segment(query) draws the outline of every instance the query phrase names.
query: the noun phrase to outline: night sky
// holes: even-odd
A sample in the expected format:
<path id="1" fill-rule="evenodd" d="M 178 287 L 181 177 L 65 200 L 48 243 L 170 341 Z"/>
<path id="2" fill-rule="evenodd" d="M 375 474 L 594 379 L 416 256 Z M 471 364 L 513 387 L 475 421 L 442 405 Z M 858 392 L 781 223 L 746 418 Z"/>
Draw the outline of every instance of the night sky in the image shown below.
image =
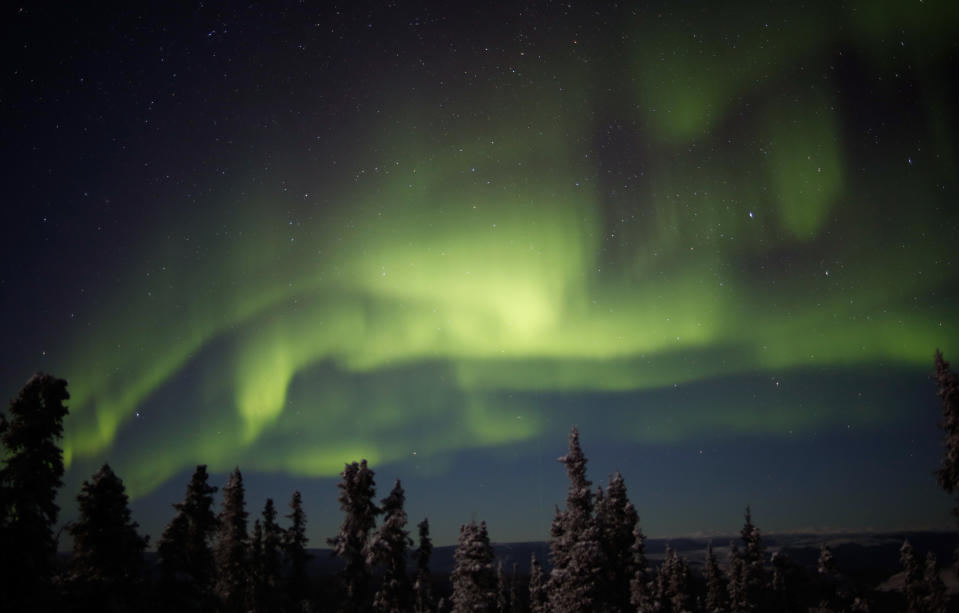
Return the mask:
<path id="1" fill-rule="evenodd" d="M 959 365 L 959 208 L 959 8 L 953 1 L 847 2 L 481 3 L 165 3 L 4 8 L 0 141 L 3 153 L 0 383 L 8 399 L 38 369 L 69 380 L 62 520 L 72 518 L 79 484 L 107 460 L 128 486 L 135 517 L 156 542 L 196 463 L 207 463 L 220 487 L 235 464 L 244 471 L 251 514 L 271 495 L 284 513 L 293 489 L 302 489 L 312 545 L 321 547 L 340 523 L 335 484 L 345 462 L 367 458 L 377 472 L 379 498 L 402 478 L 411 522 L 428 515 L 438 544 L 454 543 L 460 523 L 486 519 L 493 541 L 544 540 L 567 487 L 562 464 L 568 429 L 578 423 L 594 483 L 620 469 L 648 535 L 736 532 L 746 503 L 763 531 L 949 528 L 951 501 L 934 482 L 942 451 L 932 358 L 937 347 Z"/>

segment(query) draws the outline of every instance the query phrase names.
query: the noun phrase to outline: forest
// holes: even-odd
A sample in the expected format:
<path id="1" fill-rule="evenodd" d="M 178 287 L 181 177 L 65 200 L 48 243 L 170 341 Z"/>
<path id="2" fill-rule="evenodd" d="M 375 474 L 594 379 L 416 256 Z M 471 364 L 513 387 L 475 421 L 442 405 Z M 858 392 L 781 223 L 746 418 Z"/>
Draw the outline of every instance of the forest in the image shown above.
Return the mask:
<path id="1" fill-rule="evenodd" d="M 343 514 L 339 532 L 326 543 L 341 565 L 336 577 L 318 577 L 309 571 L 310 552 L 300 492 L 293 492 L 283 522 L 272 498 L 250 524 L 241 471 L 236 467 L 223 487 L 219 511 L 205 465 L 198 465 L 152 553 L 131 514 L 123 481 L 106 463 L 84 483 L 77 498 L 78 518 L 64 527 L 73 543 L 70 555 L 59 554 L 57 493 L 63 484 L 64 462 L 60 442 L 69 397 L 66 380 L 38 372 L 22 388 L 0 420 L 0 611 L 221 611 L 225 613 L 285 611 L 511 613 L 635 612 L 640 613 L 735 613 L 777 611 L 896 611 L 940 613 L 956 609 L 956 598 L 948 595 L 934 552 L 919 552 L 907 539 L 900 548 L 902 589 L 881 593 L 847 580 L 825 542 L 813 568 L 793 560 L 783 550 L 769 553 L 747 505 L 739 541 L 730 543 L 728 556 L 721 561 L 709 545 L 701 573 L 693 573 L 689 561 L 667 545 L 662 561 L 650 559 L 637 508 L 630 502 L 623 474 L 613 474 L 605 487 L 592 488 L 576 426 L 570 432 L 568 453 L 560 458 L 570 480 L 564 508 L 557 507 L 550 531 L 548 559 L 531 558 L 528 574 L 505 568 L 497 558 L 485 521 L 462 524 L 451 574 L 431 574 L 432 545 L 428 518 L 416 524 L 416 541 L 411 537 L 402 484 L 397 480 L 386 497 L 377 502 L 374 472 L 365 460 L 344 465 L 337 497 Z M 937 476 L 940 486 L 950 494 L 959 490 L 959 380 L 937 350 L 935 375 L 942 403 L 945 450 Z"/>

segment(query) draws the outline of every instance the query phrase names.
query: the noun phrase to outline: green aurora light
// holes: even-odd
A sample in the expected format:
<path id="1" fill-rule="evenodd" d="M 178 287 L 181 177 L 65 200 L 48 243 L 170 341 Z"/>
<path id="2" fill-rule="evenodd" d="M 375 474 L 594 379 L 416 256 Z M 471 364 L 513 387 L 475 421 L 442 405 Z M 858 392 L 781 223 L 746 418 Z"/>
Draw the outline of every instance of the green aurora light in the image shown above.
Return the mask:
<path id="1" fill-rule="evenodd" d="M 952 195 L 929 187 L 946 181 L 955 145 L 942 141 L 914 168 L 847 143 L 849 109 L 829 62 L 843 40 L 877 49 L 901 17 L 855 3 L 845 16 L 851 27 L 821 27 L 823 15 L 797 13 L 789 38 L 757 32 L 732 41 L 726 35 L 748 12 L 746 8 L 723 19 L 690 10 L 666 24 L 637 21 L 618 66 L 626 78 L 601 106 L 597 100 L 604 87 L 576 49 L 568 62 L 540 65 L 532 58 L 517 61 L 518 72 L 537 75 L 536 84 L 457 91 L 444 103 L 451 119 L 434 117 L 435 93 L 416 91 L 394 113 L 371 114 L 342 141 L 360 143 L 337 168 L 323 167 L 294 180 L 314 193 L 298 200 L 258 186 L 226 202 L 215 196 L 182 218 L 162 219 L 134 256 L 117 265 L 120 282 L 93 307 L 89 326 L 72 337 L 50 370 L 69 377 L 72 400 L 64 451 L 68 464 L 114 453 L 133 495 L 142 496 L 198 461 L 224 471 L 244 456 L 245 468 L 317 476 L 335 476 L 345 461 L 364 456 L 376 465 L 404 459 L 413 445 L 421 456 L 437 458 L 460 449 L 505 445 L 535 438 L 546 426 L 534 395 L 564 392 L 616 395 L 725 376 L 881 365 L 927 370 L 935 346 L 954 352 L 956 305 L 938 298 L 953 291 L 955 275 L 943 253 L 951 251 Z M 777 404 L 757 413 L 742 399 L 671 421 L 641 410 L 617 435 L 634 440 L 676 440 L 714 430 L 769 432 L 827 424 L 836 417 Z M 172 423 L 157 425 L 134 450 L 115 446 L 141 406 L 164 397 L 164 387 L 189 375 L 178 411 L 190 415 L 192 436 L 182 436 Z M 948 34 L 929 16 L 924 50 L 947 44 Z M 928 77 L 924 101 L 945 96 L 935 85 L 936 64 L 916 56 Z M 614 122 L 618 142 L 604 153 L 592 143 Z M 623 153 L 640 169 L 631 179 L 612 172 Z M 383 88 L 400 87 L 402 76 L 383 75 Z M 895 95 L 891 85 L 876 85 L 879 95 Z M 879 50 L 865 59 L 883 67 Z"/>

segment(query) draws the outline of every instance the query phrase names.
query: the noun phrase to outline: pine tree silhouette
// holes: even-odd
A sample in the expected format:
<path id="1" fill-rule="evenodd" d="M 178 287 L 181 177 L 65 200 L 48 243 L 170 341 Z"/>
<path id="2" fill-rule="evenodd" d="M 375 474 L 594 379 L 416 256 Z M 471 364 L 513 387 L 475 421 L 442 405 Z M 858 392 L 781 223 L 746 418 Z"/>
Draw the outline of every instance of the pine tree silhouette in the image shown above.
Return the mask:
<path id="1" fill-rule="evenodd" d="M 706 613 L 725 613 L 727 610 L 727 587 L 726 580 L 718 563 L 710 542 L 707 547 L 704 570 L 704 575 L 706 582 L 706 592 L 705 609 Z"/>
<path id="2" fill-rule="evenodd" d="M 910 542 L 906 539 L 900 549 L 900 561 L 904 574 L 903 592 L 906 601 L 907 613 L 925 613 L 926 588 L 924 580 L 924 569 L 919 562 L 914 549 Z"/>
<path id="3" fill-rule="evenodd" d="M 249 583 L 249 546 L 247 528 L 247 513 L 245 509 L 245 496 L 242 475 L 237 466 L 231 474 L 223 490 L 223 499 L 221 511 L 218 518 L 218 528 L 215 555 L 217 573 L 215 587 L 223 611 L 230 613 L 245 611 L 250 602 Z"/>
<path id="4" fill-rule="evenodd" d="M 597 496 L 595 516 L 601 534 L 606 573 L 604 579 L 605 588 L 603 608 L 611 613 L 627 613 L 633 610 L 630 604 L 630 583 L 635 574 L 632 549 L 635 540 L 634 533 L 639 523 L 639 517 L 634 507 L 628 498 L 625 482 L 620 472 L 616 471 L 611 477 L 604 496 Z"/>
<path id="5" fill-rule="evenodd" d="M 311 557 L 306 551 L 307 540 L 306 533 L 306 517 L 302 507 L 302 499 L 299 491 L 294 491 L 291 498 L 290 506 L 291 512 L 286 516 L 291 522 L 290 526 L 283 535 L 283 548 L 287 571 L 287 580 L 286 597 L 290 611 L 302 611 L 308 594 L 309 582 L 306 570 L 307 561 Z"/>
<path id="6" fill-rule="evenodd" d="M 393 488 L 388 497 L 381 501 L 384 518 L 381 527 L 374 533 L 367 552 L 367 562 L 372 566 L 381 566 L 384 571 L 382 582 L 374 597 L 373 610 L 384 613 L 404 613 L 410 609 L 412 597 L 410 585 L 406 570 L 407 553 L 412 542 L 406 530 L 407 516 L 404 509 L 405 493 L 399 480 L 396 480 Z"/>
<path id="7" fill-rule="evenodd" d="M 417 568 L 414 586 L 414 613 L 432 613 L 436 610 L 432 588 L 432 578 L 430 570 L 430 560 L 433 548 L 429 533 L 429 520 L 425 518 L 418 524 L 419 538 L 416 556 L 417 562 Z"/>
<path id="8" fill-rule="evenodd" d="M 529 607 L 530 613 L 548 613 L 548 594 L 547 581 L 543 569 L 534 552 L 531 555 L 531 565 L 529 585 Z"/>
<path id="9" fill-rule="evenodd" d="M 940 425 L 945 434 L 945 451 L 941 466 L 937 472 L 938 484 L 948 493 L 953 494 L 959 491 L 959 379 L 944 359 L 942 354 L 937 348 L 935 356 L 935 374 L 938 386 L 938 393 L 942 406 L 942 421 Z M 954 571 L 959 577 L 959 546 L 954 553 Z M 954 516 L 959 520 L 959 503 L 953 510 Z"/>
<path id="10" fill-rule="evenodd" d="M 254 525 L 254 533 L 251 551 L 253 578 L 253 601 L 256 611 L 279 611 L 281 600 L 281 589 L 280 560 L 283 533 L 276 522 L 277 515 L 272 498 L 267 498 L 261 520 L 257 519 Z"/>
<path id="11" fill-rule="evenodd" d="M 553 613 L 569 613 L 602 609 L 605 586 L 603 581 L 606 564 L 604 559 L 600 533 L 593 514 L 593 503 L 590 483 L 586 477 L 586 459 L 580 446 L 578 429 L 573 427 L 569 436 L 569 453 L 558 460 L 566 466 L 570 483 L 567 495 L 566 509 L 556 514 L 551 531 L 550 549 L 553 567 L 549 582 L 549 595 L 550 607 Z"/>
<path id="12" fill-rule="evenodd" d="M 645 542 L 646 538 L 638 523 L 633 532 L 633 544 L 631 548 L 633 576 L 630 581 L 630 603 L 635 611 L 643 613 L 654 610 L 655 606 L 654 589 L 654 579 L 645 554 Z"/>
<path id="13" fill-rule="evenodd" d="M 0 610 L 17 610 L 48 605 L 51 592 L 48 586 L 53 573 L 56 543 L 52 530 L 58 519 L 59 509 L 55 501 L 64 474 L 63 453 L 57 443 L 63 433 L 62 422 L 68 412 L 63 403 L 69 398 L 66 381 L 38 372 L 29 380 L 10 404 L 8 421 L 3 418 L 0 437 L 2 465 L 0 469 L 0 582 Z"/>
<path id="14" fill-rule="evenodd" d="M 765 573 L 763 566 L 764 547 L 759 529 L 752 523 L 751 510 L 747 505 L 745 512 L 745 520 L 741 533 L 743 544 L 743 550 L 730 546 L 730 581 L 729 585 L 730 595 L 730 610 L 734 613 L 746 613 L 750 611 L 764 610 L 767 608 L 765 588 L 766 584 Z"/>
<path id="15" fill-rule="evenodd" d="M 132 520 L 124 485 L 107 464 L 104 464 L 90 481 L 84 481 L 77 499 L 79 518 L 67 527 L 73 539 L 73 555 L 71 561 L 70 581 L 73 593 L 71 599 L 81 610 L 98 611 L 123 611 L 137 608 L 144 567 L 142 555 L 148 540 L 137 533 L 138 524 Z"/>
<path id="16" fill-rule="evenodd" d="M 375 524 L 375 517 L 381 512 L 374 503 L 375 489 L 374 472 L 368 467 L 365 459 L 358 463 L 347 464 L 341 474 L 342 480 L 338 485 L 340 507 L 344 513 L 344 519 L 337 536 L 329 540 L 334 549 L 334 554 L 346 562 L 342 575 L 346 596 L 346 600 L 343 606 L 343 611 L 361 613 L 370 610 L 372 598 L 370 591 L 370 572 L 366 562 L 366 549 Z"/>
<path id="17" fill-rule="evenodd" d="M 925 610 L 929 613 L 946 613 L 948 599 L 945 585 L 940 576 L 938 570 L 936 556 L 932 551 L 927 552 L 923 575 L 923 584 L 925 596 L 924 600 Z"/>
<path id="18" fill-rule="evenodd" d="M 198 465 L 187 487 L 184 500 L 173 505 L 177 513 L 165 529 L 158 544 L 161 594 L 169 608 L 184 611 L 204 611 L 213 608 L 213 580 L 215 568 L 212 545 L 216 535 L 217 519 L 213 509 L 213 495 L 218 489 L 208 484 L 206 465 Z"/>
<path id="19" fill-rule="evenodd" d="M 454 555 L 454 568 L 451 576 L 453 591 L 451 596 L 453 613 L 492 613 L 496 611 L 497 591 L 497 580 L 493 565 L 494 553 L 489 541 L 485 522 L 478 525 L 474 521 L 461 527 L 458 545 Z"/>

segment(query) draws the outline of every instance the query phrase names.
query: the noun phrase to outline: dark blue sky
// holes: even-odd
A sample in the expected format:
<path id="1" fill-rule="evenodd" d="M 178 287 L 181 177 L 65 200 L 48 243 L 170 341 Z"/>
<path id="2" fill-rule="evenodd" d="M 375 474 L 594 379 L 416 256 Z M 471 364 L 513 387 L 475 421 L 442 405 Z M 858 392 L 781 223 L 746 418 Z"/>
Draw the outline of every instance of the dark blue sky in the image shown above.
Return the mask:
<path id="1" fill-rule="evenodd" d="M 411 521 L 428 514 L 438 543 L 452 544 L 462 522 L 483 518 L 494 541 L 545 540 L 554 506 L 565 497 L 564 453 L 569 427 L 579 425 L 594 484 L 621 470 L 649 535 L 734 532 L 748 503 L 764 531 L 941 528 L 951 526 L 949 499 L 934 484 L 942 446 L 932 369 L 935 348 L 957 360 L 957 240 L 957 10 L 948 3 L 774 6 L 649 3 L 641 7 L 498 3 L 469 7 L 400 3 L 103 6 L 50 12 L 29 7 L 4 9 L 5 58 L 0 131 L 6 171 L 0 289 L 5 354 L 0 379 L 10 398 L 34 370 L 67 378 L 72 396 L 63 445 L 69 467 L 61 506 L 69 520 L 79 483 L 106 461 L 124 478 L 143 529 L 157 538 L 196 463 L 207 463 L 218 486 L 235 465 L 243 469 L 252 513 L 271 495 L 282 506 L 301 489 L 315 547 L 339 524 L 335 482 L 344 462 L 369 458 L 383 497 L 395 478 L 403 479 Z"/>

